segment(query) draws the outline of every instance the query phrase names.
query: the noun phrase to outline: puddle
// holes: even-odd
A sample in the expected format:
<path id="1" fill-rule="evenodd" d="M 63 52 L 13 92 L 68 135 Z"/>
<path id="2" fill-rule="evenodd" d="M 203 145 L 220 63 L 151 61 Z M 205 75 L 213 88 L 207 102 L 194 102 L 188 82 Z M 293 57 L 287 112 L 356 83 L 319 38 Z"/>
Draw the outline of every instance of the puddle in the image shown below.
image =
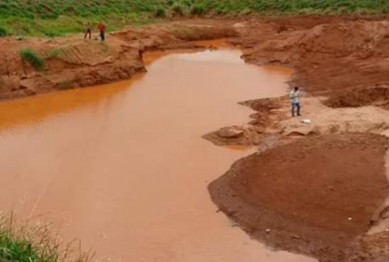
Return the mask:
<path id="1" fill-rule="evenodd" d="M 225 216 L 217 212 L 207 191 L 207 184 L 227 171 L 234 161 L 250 153 L 252 149 L 216 147 L 200 136 L 221 127 L 247 122 L 251 110 L 236 103 L 240 101 L 256 98 L 283 95 L 289 74 L 278 68 L 260 68 L 242 63 L 239 50 L 222 50 L 183 54 L 167 54 L 148 64 L 148 73 L 132 81 L 102 87 L 81 89 L 43 95 L 0 104 L 0 182 L 3 186 L 0 192 L 0 209 L 5 210 L 13 209 L 20 217 L 52 221 L 61 228 L 61 234 L 67 239 L 80 238 L 84 248 L 95 250 L 98 258 L 110 258 L 114 261 L 234 262 L 238 261 L 251 262 L 265 261 L 300 262 L 315 260 L 283 252 L 270 251 L 258 242 L 252 241 L 238 228 L 234 228 Z"/>

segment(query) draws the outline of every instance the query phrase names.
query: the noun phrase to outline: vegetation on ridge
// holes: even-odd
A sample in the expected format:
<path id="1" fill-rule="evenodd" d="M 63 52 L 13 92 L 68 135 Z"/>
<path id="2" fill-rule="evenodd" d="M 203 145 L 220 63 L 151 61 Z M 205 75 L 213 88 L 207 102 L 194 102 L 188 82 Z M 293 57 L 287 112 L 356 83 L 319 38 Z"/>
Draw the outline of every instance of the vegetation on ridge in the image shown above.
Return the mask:
<path id="1" fill-rule="evenodd" d="M 369 0 L 85 0 L 81 1 L 77 0 L 0 0 L 0 37 L 7 35 L 32 35 L 54 37 L 83 31 L 85 21 L 90 20 L 95 24 L 102 20 L 106 21 L 109 30 L 117 29 L 129 24 L 136 25 L 152 21 L 156 18 L 186 16 L 196 16 L 200 15 L 209 16 L 262 14 L 271 15 L 296 14 L 385 14 L 389 12 L 389 1 Z"/>

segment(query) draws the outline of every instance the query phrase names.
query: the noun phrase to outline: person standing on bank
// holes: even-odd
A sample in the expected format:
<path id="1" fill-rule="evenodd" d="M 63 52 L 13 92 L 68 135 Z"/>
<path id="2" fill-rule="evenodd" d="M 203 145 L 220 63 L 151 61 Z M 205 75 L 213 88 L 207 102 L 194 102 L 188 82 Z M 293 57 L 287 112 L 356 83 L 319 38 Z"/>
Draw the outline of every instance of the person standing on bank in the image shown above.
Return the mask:
<path id="1" fill-rule="evenodd" d="M 101 41 L 104 41 L 105 39 L 105 31 L 106 27 L 104 23 L 102 22 L 100 22 L 98 26 L 98 27 L 100 34 Z"/>
<path id="2" fill-rule="evenodd" d="M 299 93 L 299 89 L 300 88 L 296 87 L 290 92 L 291 106 L 292 116 L 293 118 L 296 114 L 297 113 L 297 116 L 300 116 L 300 104 Z M 297 112 L 295 112 L 296 110 Z"/>
<path id="3" fill-rule="evenodd" d="M 91 36 L 92 32 L 92 26 L 90 21 L 87 21 L 86 25 L 85 26 L 85 32 L 84 39 L 86 39 L 89 35 L 89 39 L 91 39 L 92 35 Z"/>

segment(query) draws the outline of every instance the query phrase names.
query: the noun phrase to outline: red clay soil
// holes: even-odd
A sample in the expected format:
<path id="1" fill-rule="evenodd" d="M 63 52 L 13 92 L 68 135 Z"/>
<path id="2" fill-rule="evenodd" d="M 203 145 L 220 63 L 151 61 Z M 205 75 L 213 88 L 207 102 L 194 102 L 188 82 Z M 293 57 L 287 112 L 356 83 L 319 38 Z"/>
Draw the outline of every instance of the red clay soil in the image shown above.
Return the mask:
<path id="1" fill-rule="evenodd" d="M 290 66 L 297 70 L 295 82 L 302 86 L 304 90 L 314 94 L 333 92 L 344 89 L 372 87 L 376 84 L 384 84 L 389 82 L 388 73 L 389 66 L 387 59 L 389 52 L 389 22 L 384 19 L 380 21 L 372 21 L 361 19 L 353 21 L 339 18 L 329 19 L 323 19 L 322 23 L 318 23 L 307 18 L 296 18 L 299 22 L 306 21 L 305 28 L 301 26 L 292 26 L 276 35 L 270 36 L 271 28 L 266 31 L 268 36 L 264 39 L 259 40 L 257 44 L 252 44 L 245 52 L 244 59 L 249 62 L 260 65 L 269 63 Z M 261 29 L 261 24 L 252 23 L 246 27 L 247 32 Z M 252 36 L 244 36 L 240 41 L 243 45 L 246 41 L 251 43 L 255 42 Z M 291 24 L 296 23 L 295 19 L 291 19 Z"/>
<path id="2" fill-rule="evenodd" d="M 348 90 L 337 92 L 331 93 L 328 98 L 328 99 L 324 101 L 325 105 L 333 108 L 356 107 L 368 106 L 369 105 L 374 105 L 382 107 L 388 109 L 389 95 L 389 88 L 385 86 L 386 87 L 378 87 L 359 89 Z"/>
<path id="3" fill-rule="evenodd" d="M 80 34 L 69 38 L 45 39 L 29 38 L 21 41 L 11 38 L 0 39 L 0 98 L 5 99 L 70 88 L 106 83 L 129 78 L 137 72 L 145 70 L 141 57 L 142 51 L 191 48 L 199 47 L 188 41 L 222 38 L 228 38 L 230 42 L 243 48 L 244 54 L 243 58 L 248 62 L 260 65 L 265 64 L 276 64 L 296 68 L 295 82 L 311 93 L 331 92 L 352 88 L 364 88 L 389 82 L 387 74 L 389 67 L 387 60 L 389 53 L 389 25 L 385 18 L 347 17 L 306 17 L 268 18 L 212 19 L 214 20 L 194 19 L 149 26 L 139 30 L 129 29 L 109 34 L 104 44 L 94 40 L 85 42 Z M 20 57 L 21 48 L 31 48 L 47 61 L 46 72 L 39 72 L 28 63 L 23 63 Z"/>
<path id="4" fill-rule="evenodd" d="M 0 39 L 0 99 L 4 100 L 47 92 L 108 83 L 131 78 L 136 73 L 146 71 L 142 58 L 142 52 L 150 50 L 185 49 L 202 48 L 189 40 L 199 40 L 212 38 L 237 37 L 237 32 L 232 27 L 221 24 L 211 28 L 202 26 L 196 27 L 190 25 L 172 24 L 167 23 L 166 25 L 160 25 L 150 26 L 140 30 L 129 29 L 109 34 L 105 43 L 95 40 L 83 40 L 83 35 L 78 35 L 68 38 L 47 39 L 29 38 L 20 41 L 13 38 L 6 38 Z M 45 70 L 40 71 L 33 67 L 29 61 L 22 61 L 20 53 L 23 48 L 30 48 L 46 62 Z"/>
<path id="5" fill-rule="evenodd" d="M 218 146 L 249 146 L 263 144 L 270 137 L 274 137 L 274 133 L 270 135 L 265 133 L 266 128 L 273 126 L 281 120 L 285 118 L 285 115 L 276 111 L 281 108 L 283 104 L 284 98 L 266 98 L 264 99 L 259 99 L 240 102 L 241 105 L 249 107 L 258 112 L 249 117 L 253 120 L 249 121 L 250 127 L 243 127 L 235 126 L 222 128 L 216 131 L 204 135 L 203 138 Z"/>
<path id="6" fill-rule="evenodd" d="M 112 82 L 132 77 L 135 73 L 146 70 L 142 56 L 143 51 L 154 50 L 200 48 L 194 43 L 188 41 L 227 37 L 231 43 L 242 47 L 245 61 L 258 65 L 271 64 L 292 67 L 296 72 L 291 84 L 297 84 L 312 95 L 331 95 L 326 104 L 332 107 L 359 106 L 375 104 L 389 109 L 389 98 L 385 90 L 380 89 L 389 85 L 389 23 L 386 18 L 340 17 L 289 17 L 285 18 L 246 18 L 230 20 L 195 20 L 181 21 L 151 26 L 138 30 L 129 29 L 109 34 L 104 44 L 97 41 L 84 41 L 81 35 L 62 39 L 26 39 L 21 41 L 11 38 L 0 39 L 0 99 L 8 99 L 59 90 Z M 366 134 L 341 135 L 310 137 L 256 154 L 237 162 L 228 173 L 210 185 L 211 196 L 218 206 L 252 236 L 275 247 L 317 256 L 323 261 L 381 261 L 370 257 L 372 250 L 367 236 L 354 240 L 368 229 L 370 217 L 387 193 L 387 181 L 384 176 L 384 155 L 387 142 L 385 138 Z M 274 104 L 261 102 L 248 104 L 263 114 L 253 115 L 253 128 L 234 140 L 242 144 L 257 144 L 262 142 L 262 128 L 272 124 L 280 116 L 263 113 L 273 110 Z M 21 48 L 31 48 L 46 60 L 46 70 L 42 73 L 20 59 Z M 383 237 L 370 241 L 379 243 L 387 238 Z M 229 142 L 220 139 L 212 142 L 224 144 Z M 240 134 L 239 130 L 228 130 L 233 133 Z M 209 134 L 210 141 L 215 138 L 214 134 Z M 269 144 L 274 145 L 271 138 Z"/>
<path id="7" fill-rule="evenodd" d="M 225 175 L 210 184 L 209 189 L 213 200 L 221 210 L 253 237 L 273 247 L 311 255 L 323 261 L 348 261 L 351 253 L 358 254 L 363 251 L 353 249 L 356 239 L 368 230 L 372 215 L 388 195 L 388 183 L 385 176 L 384 157 L 387 147 L 387 139 L 383 136 L 368 134 L 343 134 L 311 137 L 254 154 L 235 163 Z M 362 255 L 358 256 L 354 259 L 360 259 Z"/>

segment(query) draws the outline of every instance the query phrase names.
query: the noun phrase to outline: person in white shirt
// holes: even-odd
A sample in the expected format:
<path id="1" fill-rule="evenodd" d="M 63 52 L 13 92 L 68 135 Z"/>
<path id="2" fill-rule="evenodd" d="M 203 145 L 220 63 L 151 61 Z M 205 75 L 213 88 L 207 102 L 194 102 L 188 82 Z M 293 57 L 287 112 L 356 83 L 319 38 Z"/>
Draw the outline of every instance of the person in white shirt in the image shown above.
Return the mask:
<path id="1" fill-rule="evenodd" d="M 293 118 L 296 114 L 297 113 L 297 116 L 300 116 L 300 108 L 299 93 L 299 89 L 300 88 L 296 87 L 290 92 L 291 105 L 292 109 L 292 116 Z M 297 112 L 295 112 L 296 110 Z"/>

